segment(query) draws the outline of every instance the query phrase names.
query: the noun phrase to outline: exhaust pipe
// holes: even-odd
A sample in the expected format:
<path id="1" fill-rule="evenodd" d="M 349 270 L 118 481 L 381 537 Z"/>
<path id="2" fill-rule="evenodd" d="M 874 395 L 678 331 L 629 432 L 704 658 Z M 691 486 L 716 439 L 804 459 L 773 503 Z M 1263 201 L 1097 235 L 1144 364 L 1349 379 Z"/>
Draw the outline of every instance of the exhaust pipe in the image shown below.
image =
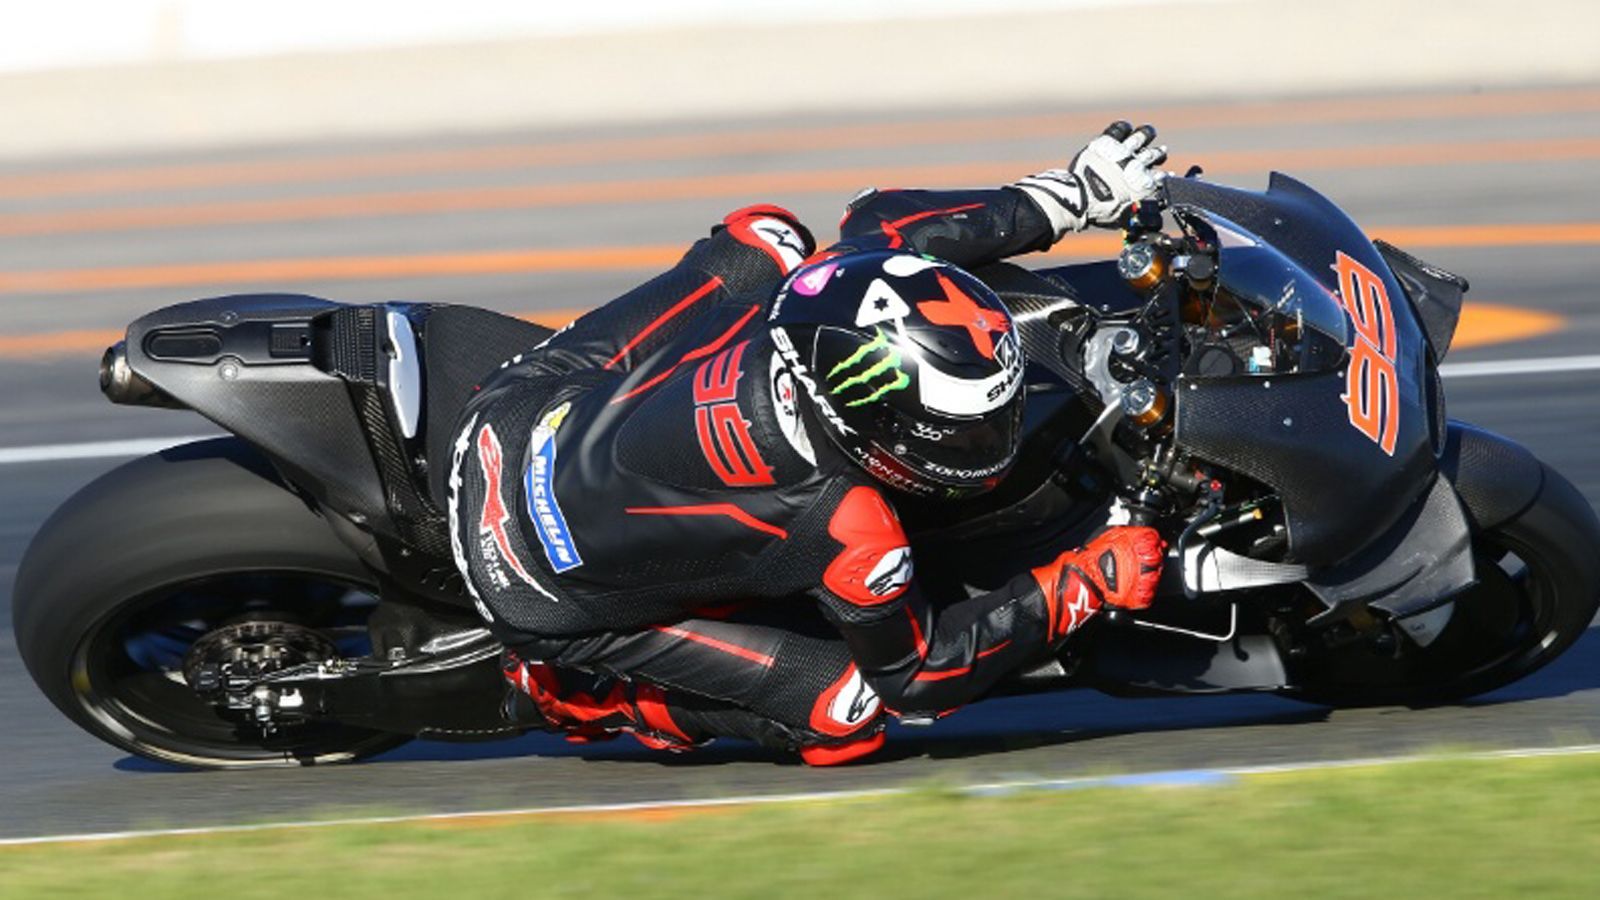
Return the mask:
<path id="1" fill-rule="evenodd" d="M 179 409 L 188 408 L 162 391 L 142 376 L 133 371 L 128 361 L 126 341 L 119 341 L 106 349 L 101 360 L 99 370 L 99 383 L 102 393 L 114 404 Z"/>

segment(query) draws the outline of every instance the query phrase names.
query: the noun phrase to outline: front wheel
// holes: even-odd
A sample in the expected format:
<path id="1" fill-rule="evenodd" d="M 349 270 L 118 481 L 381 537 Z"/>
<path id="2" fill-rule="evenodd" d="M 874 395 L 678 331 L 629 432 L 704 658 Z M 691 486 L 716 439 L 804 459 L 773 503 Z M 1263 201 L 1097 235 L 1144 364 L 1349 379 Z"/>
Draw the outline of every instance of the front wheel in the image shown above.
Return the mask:
<path id="1" fill-rule="evenodd" d="M 1542 485 L 1536 499 L 1522 512 L 1472 537 L 1479 583 L 1456 599 L 1451 620 L 1431 645 L 1421 648 L 1404 641 L 1399 655 L 1359 645 L 1323 657 L 1303 670 L 1293 697 L 1332 706 L 1419 705 L 1452 703 L 1503 687 L 1532 674 L 1567 650 L 1589 627 L 1600 604 L 1600 522 L 1584 497 L 1558 472 L 1542 464 Z"/>
<path id="2" fill-rule="evenodd" d="M 101 477 L 70 498 L 39 530 L 19 567 L 13 601 L 15 634 L 23 660 L 34 680 L 56 707 L 93 735 L 139 756 L 170 763 L 206 768 L 325 763 L 357 759 L 403 744 L 408 737 L 332 723 L 303 723 L 267 731 L 238 715 L 221 712 L 191 687 L 195 667 L 220 656 L 258 666 L 287 666 L 336 656 L 357 657 L 371 652 L 366 620 L 377 600 L 372 575 L 314 511 L 280 482 L 256 452 L 233 438 L 191 444 L 125 464 Z"/>

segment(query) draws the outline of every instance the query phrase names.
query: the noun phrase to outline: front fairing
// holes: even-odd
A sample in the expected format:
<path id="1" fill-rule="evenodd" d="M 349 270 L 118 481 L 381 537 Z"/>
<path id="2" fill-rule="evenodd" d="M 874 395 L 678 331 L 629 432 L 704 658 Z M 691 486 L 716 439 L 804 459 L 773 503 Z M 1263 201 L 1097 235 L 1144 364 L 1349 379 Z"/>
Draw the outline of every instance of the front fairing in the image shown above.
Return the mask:
<path id="1" fill-rule="evenodd" d="M 1176 442 L 1196 456 L 1247 475 L 1276 490 L 1283 503 L 1292 560 L 1322 566 L 1345 559 L 1391 527 L 1429 484 L 1443 415 L 1425 337 L 1410 305 L 1378 251 L 1349 217 L 1316 191 L 1282 174 L 1274 174 L 1266 192 L 1238 190 L 1191 179 L 1169 179 L 1166 190 L 1173 212 L 1234 223 L 1295 263 L 1341 305 L 1348 322 L 1345 358 L 1336 366 L 1266 374 L 1181 377 L 1177 389 Z"/>

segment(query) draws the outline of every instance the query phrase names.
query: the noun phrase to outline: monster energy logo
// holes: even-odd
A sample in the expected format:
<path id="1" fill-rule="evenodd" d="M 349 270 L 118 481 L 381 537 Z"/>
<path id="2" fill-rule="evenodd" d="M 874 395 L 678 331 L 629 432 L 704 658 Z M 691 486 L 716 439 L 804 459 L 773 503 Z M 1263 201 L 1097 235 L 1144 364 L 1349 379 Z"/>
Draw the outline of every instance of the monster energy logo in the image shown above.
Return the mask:
<path id="1" fill-rule="evenodd" d="M 830 395 L 838 395 L 854 388 L 861 388 L 866 394 L 843 404 L 850 408 L 870 403 L 893 391 L 903 390 L 910 385 L 910 377 L 900 368 L 901 358 L 897 349 L 892 347 L 882 329 L 875 329 L 876 335 L 872 341 L 859 347 L 855 352 L 832 368 L 827 375 Z M 868 363 L 868 358 L 881 352 L 881 356 L 876 361 Z M 845 376 L 840 382 L 832 383 L 835 377 Z M 851 375 L 851 369 L 861 367 Z"/>

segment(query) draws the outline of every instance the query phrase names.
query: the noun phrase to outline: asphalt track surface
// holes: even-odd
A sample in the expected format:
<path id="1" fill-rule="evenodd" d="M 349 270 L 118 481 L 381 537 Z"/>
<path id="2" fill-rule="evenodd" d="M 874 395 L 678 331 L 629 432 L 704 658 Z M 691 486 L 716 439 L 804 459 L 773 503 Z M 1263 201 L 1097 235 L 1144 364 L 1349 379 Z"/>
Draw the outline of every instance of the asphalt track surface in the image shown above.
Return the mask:
<path id="1" fill-rule="evenodd" d="M 274 147 L 219 154 L 25 163 L 0 169 L 0 448 L 185 435 L 209 430 L 191 414 L 110 407 L 95 391 L 97 349 L 137 313 L 174 301 L 223 292 L 287 289 L 351 301 L 406 299 L 472 303 L 522 313 L 590 307 L 642 280 L 728 210 L 758 200 L 789 205 L 826 238 L 845 199 L 860 186 L 947 186 L 998 183 L 1064 160 L 1080 140 L 1117 114 L 1154 121 L 1173 148 L 1173 167 L 1204 164 L 1218 181 L 1258 187 L 1274 165 L 1314 183 L 1368 228 L 1472 279 L 1470 301 L 1496 305 L 1452 363 L 1592 354 L 1599 334 L 1600 87 L 1484 94 L 1392 96 L 1096 109 L 998 109 L 934 120 L 893 113 L 847 120 L 753 121 L 552 135 L 510 134 L 389 144 Z M 1121 701 L 1085 692 L 980 703 L 928 729 L 897 728 L 877 763 L 816 771 L 734 743 L 682 757 L 655 756 L 621 741 L 581 749 L 544 735 L 482 746 L 415 743 L 365 765 L 236 773 L 187 773 L 127 757 L 77 731 L 43 700 L 22 669 L 9 629 L 12 577 L 29 538 L 56 504 L 117 461 L 91 458 L 0 466 L 0 837 L 283 819 L 349 812 L 430 812 L 861 788 L 927 781 L 981 780 L 1377 756 L 1453 745 L 1487 749 L 1593 743 L 1600 734 L 1600 636 L 1594 632 L 1544 673 L 1461 708 L 1332 711 L 1263 695 Z M 1519 439 L 1600 502 L 1600 373 L 1592 369 L 1449 381 L 1449 413 Z M 1066 240 L 1066 256 L 1107 253 L 1104 235 Z M 138 527 L 136 509 L 106 529 Z"/>

